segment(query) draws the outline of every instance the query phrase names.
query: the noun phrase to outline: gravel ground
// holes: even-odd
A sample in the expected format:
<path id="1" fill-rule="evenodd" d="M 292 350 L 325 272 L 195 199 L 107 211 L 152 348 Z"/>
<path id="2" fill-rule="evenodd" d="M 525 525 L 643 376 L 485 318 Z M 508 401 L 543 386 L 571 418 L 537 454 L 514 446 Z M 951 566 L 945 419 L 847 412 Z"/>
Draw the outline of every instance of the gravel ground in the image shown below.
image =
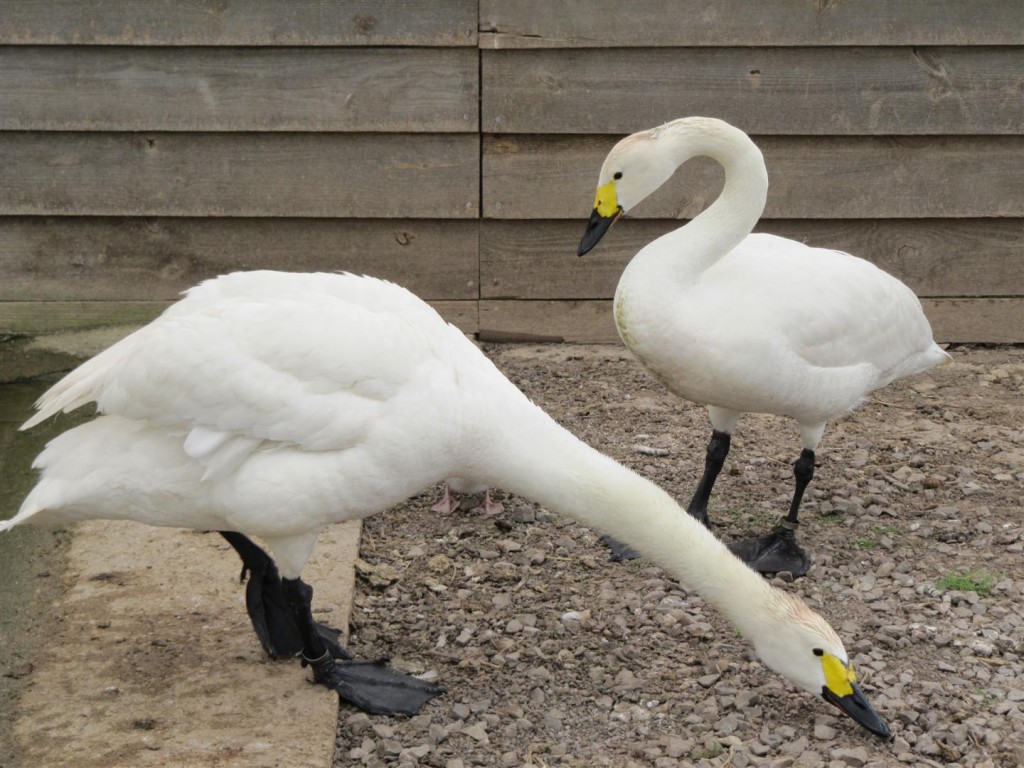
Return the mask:
<path id="1" fill-rule="evenodd" d="M 517 497 L 502 497 L 506 513 L 490 518 L 464 511 L 442 516 L 428 511 L 441 489 L 366 521 L 350 648 L 363 658 L 389 654 L 399 668 L 435 674 L 448 693 L 411 719 L 372 717 L 343 707 L 337 739 L 336 766 L 749 766 L 1017 766 L 1024 763 L 1024 619 L 1022 615 L 1024 525 L 1024 349 L 1020 348 L 957 347 L 952 364 L 880 391 L 873 402 L 831 425 L 819 451 L 819 467 L 805 500 L 800 537 L 816 561 L 807 577 L 782 586 L 801 595 L 840 631 L 874 706 L 893 728 L 894 740 L 884 743 L 763 667 L 724 620 L 662 570 L 644 562 L 609 564 L 594 532 Z M 698 479 L 710 430 L 704 410 L 669 396 L 621 347 L 535 346 L 490 347 L 488 354 L 518 386 L 582 439 L 642 473 L 685 502 Z M 724 539 L 763 531 L 788 505 L 799 437 L 794 423 L 771 416 L 744 416 L 709 510 Z M 964 574 L 970 579 L 955 585 L 949 577 Z"/>

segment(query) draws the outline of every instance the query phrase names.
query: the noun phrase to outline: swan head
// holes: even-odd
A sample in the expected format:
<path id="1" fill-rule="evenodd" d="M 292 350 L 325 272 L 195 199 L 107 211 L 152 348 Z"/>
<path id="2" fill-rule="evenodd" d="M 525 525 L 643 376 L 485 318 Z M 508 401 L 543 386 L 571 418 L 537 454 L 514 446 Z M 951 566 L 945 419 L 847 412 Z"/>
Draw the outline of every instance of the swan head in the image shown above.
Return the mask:
<path id="1" fill-rule="evenodd" d="M 767 666 L 788 679 L 797 686 L 835 706 L 846 715 L 871 732 L 887 739 L 892 733 L 873 708 L 858 684 L 854 668 L 838 635 L 823 618 L 800 601 L 781 591 L 775 591 L 769 607 L 767 626 L 758 626 L 751 639 L 760 658 Z"/>
<path id="2" fill-rule="evenodd" d="M 618 142 L 607 155 L 600 172 L 593 211 L 578 249 L 580 257 L 593 249 L 615 221 L 663 185 L 686 160 L 698 155 L 707 155 L 727 166 L 735 161 L 753 172 L 749 185 L 760 215 L 763 209 L 768 179 L 760 151 L 742 131 L 721 120 L 704 117 L 686 117 L 631 135 Z"/>
<path id="3" fill-rule="evenodd" d="M 582 256 L 594 247 L 615 221 L 656 190 L 675 172 L 676 164 L 667 159 L 660 149 L 658 139 L 663 133 L 662 127 L 630 135 L 618 142 L 609 153 L 600 172 L 593 210 L 577 254 Z"/>

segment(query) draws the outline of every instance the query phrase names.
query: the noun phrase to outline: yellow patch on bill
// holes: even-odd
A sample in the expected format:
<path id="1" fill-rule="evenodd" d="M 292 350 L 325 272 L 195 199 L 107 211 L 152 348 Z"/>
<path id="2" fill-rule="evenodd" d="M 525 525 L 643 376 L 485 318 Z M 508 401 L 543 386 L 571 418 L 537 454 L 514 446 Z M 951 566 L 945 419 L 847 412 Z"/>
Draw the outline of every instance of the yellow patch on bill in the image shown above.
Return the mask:
<path id="1" fill-rule="evenodd" d="M 852 683 L 856 681 L 856 676 L 852 664 L 846 666 L 836 657 L 826 652 L 821 658 L 826 681 L 827 688 L 840 697 L 848 696 L 853 693 Z"/>
<path id="2" fill-rule="evenodd" d="M 615 215 L 619 210 L 615 185 L 615 181 L 613 180 L 598 188 L 595 198 L 594 208 L 600 216 L 607 218 Z"/>

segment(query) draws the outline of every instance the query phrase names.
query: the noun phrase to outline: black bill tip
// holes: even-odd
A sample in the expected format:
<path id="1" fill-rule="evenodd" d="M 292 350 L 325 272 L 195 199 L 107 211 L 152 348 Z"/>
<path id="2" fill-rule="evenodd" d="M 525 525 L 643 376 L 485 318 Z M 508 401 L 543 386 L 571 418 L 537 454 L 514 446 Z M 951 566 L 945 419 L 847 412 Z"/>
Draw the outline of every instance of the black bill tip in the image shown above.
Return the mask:
<path id="1" fill-rule="evenodd" d="M 881 738 L 888 739 L 892 737 L 891 731 L 875 711 L 859 686 L 855 683 L 851 683 L 852 693 L 844 696 L 840 696 L 825 687 L 822 692 L 823 698 L 834 705 L 867 730 Z"/>
<path id="2" fill-rule="evenodd" d="M 577 256 L 583 256 L 594 248 L 622 212 L 620 209 L 611 216 L 603 216 L 595 209 L 592 213 L 587 223 L 584 235 L 578 247 Z"/>

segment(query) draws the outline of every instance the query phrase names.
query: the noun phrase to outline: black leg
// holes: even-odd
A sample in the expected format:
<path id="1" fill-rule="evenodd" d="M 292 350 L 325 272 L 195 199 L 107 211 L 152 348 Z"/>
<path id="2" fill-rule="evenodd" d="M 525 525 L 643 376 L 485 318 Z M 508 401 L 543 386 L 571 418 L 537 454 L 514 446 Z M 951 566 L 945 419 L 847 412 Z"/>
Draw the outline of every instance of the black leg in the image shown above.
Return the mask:
<path id="1" fill-rule="evenodd" d="M 815 452 L 804 448 L 794 466 L 795 487 L 794 494 L 788 514 L 772 532 L 763 537 L 735 542 L 729 545 L 730 550 L 755 570 L 764 573 L 790 572 L 796 578 L 806 574 L 810 565 L 810 557 L 796 542 L 795 532 L 798 526 L 798 514 L 803 495 L 814 473 Z"/>
<path id="2" fill-rule="evenodd" d="M 443 693 L 442 689 L 429 683 L 399 672 L 387 666 L 387 659 L 372 661 L 336 661 L 324 642 L 312 617 L 311 608 L 312 588 L 300 579 L 282 579 L 283 591 L 295 623 L 303 637 L 303 663 L 312 667 L 316 681 L 337 691 L 340 697 L 373 714 L 416 714 L 425 702 Z"/>
<path id="3" fill-rule="evenodd" d="M 246 606 L 254 629 L 262 647 L 269 656 L 274 659 L 296 655 L 303 650 L 304 641 L 285 597 L 279 572 L 272 559 L 257 545 L 241 533 L 222 530 L 221 535 L 231 544 L 243 561 L 241 581 L 248 579 L 246 591 Z M 340 630 L 316 623 L 317 632 L 332 655 L 338 658 L 350 658 L 349 654 L 337 642 Z"/>
<path id="4" fill-rule="evenodd" d="M 804 448 L 794 465 L 795 489 L 789 512 L 785 520 L 798 525 L 798 513 L 802 498 L 807 486 L 813 477 L 815 466 L 815 451 Z"/>
<path id="5" fill-rule="evenodd" d="M 713 487 L 730 449 L 731 434 L 713 429 L 712 436 L 707 446 L 705 466 L 701 479 L 687 509 L 689 514 L 706 526 L 709 524 L 707 510 L 708 504 Z"/>

